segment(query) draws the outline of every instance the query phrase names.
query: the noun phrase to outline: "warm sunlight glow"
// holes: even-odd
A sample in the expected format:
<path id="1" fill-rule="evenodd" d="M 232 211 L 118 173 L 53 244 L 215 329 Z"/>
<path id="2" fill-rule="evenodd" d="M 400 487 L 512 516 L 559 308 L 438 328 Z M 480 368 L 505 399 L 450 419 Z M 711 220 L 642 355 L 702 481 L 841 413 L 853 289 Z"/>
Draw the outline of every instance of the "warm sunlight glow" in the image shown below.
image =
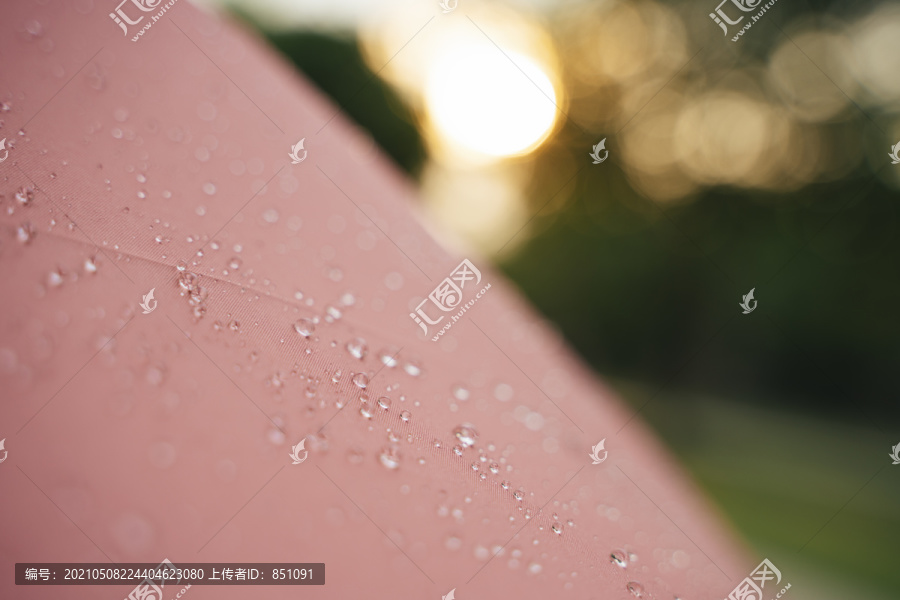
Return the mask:
<path id="1" fill-rule="evenodd" d="M 515 53 L 503 53 L 497 47 L 484 43 L 447 48 L 447 53 L 436 60 L 429 70 L 425 92 L 425 106 L 430 119 L 440 137 L 463 150 L 498 157 L 520 154 L 534 149 L 551 131 L 557 115 L 557 97 L 549 76 L 531 58 Z"/>

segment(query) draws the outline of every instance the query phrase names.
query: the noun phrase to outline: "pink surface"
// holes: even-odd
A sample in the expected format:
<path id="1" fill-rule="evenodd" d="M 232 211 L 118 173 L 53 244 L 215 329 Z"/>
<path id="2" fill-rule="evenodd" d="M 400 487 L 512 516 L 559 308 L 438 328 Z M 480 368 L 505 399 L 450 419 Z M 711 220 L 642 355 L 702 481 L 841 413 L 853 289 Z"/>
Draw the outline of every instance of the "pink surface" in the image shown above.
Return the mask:
<path id="1" fill-rule="evenodd" d="M 122 598 L 131 587 L 16 587 L 12 578 L 14 562 L 151 562 L 254 561 L 327 563 L 325 587 L 191 587 L 188 598 L 439 598 L 455 587 L 455 598 L 632 598 L 627 583 L 639 581 L 645 598 L 720 599 L 759 562 L 740 552 L 714 513 L 643 424 L 629 410 L 598 382 L 484 259 L 451 255 L 434 241 L 415 214 L 415 191 L 377 151 L 336 109 L 258 40 L 180 0 L 135 44 L 107 17 L 115 2 L 7 2 L 0 25 L 0 99 L 8 104 L 0 134 L 15 144 L 0 168 L 0 267 L 4 284 L 0 308 L 0 436 L 10 454 L 0 466 L 0 598 Z M 436 343 L 423 335 L 408 314 L 464 257 L 473 261 L 492 288 Z M 466 422 L 478 429 L 477 443 L 456 456 L 453 429 Z M 206 291 L 199 307 L 179 284 L 179 260 Z M 361 415 L 360 393 L 391 401 L 370 420 Z M 293 466 L 287 453 L 305 436 L 309 459 Z M 292 327 L 299 318 L 320 319 L 309 341 Z M 308 159 L 292 166 L 287 151 L 303 137 Z M 587 454 L 604 437 L 609 459 L 593 466 Z M 369 353 L 358 361 L 345 348 L 356 337 L 365 339 Z M 137 304 L 152 287 L 159 307 L 145 315 Z M 609 561 L 618 547 L 634 555 L 625 569 Z M 22 187 L 35 186 L 34 198 L 24 205 L 14 197 Z M 396 366 L 383 366 L 380 351 L 398 352 Z M 370 379 L 364 392 L 351 381 L 356 372 Z M 387 451 L 399 464 L 390 469 L 380 457 Z M 470 391 L 466 400 L 454 398 L 455 385 Z M 326 319 L 328 306 L 340 308 L 341 318 Z M 19 228 L 36 232 L 26 243 Z"/>

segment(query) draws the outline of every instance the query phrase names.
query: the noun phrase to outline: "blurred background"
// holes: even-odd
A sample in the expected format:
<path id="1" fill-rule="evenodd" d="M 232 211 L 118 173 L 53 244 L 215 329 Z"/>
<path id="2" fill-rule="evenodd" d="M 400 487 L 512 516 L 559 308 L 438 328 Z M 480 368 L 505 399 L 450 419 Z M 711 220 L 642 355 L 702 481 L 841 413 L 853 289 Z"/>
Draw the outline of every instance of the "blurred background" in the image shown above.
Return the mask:
<path id="1" fill-rule="evenodd" d="M 780 0 L 734 43 L 740 24 L 724 32 L 710 17 L 719 0 L 550 1 L 402 0 L 206 0 L 223 7 L 257 30 L 337 103 L 420 186 L 423 206 L 445 242 L 493 261 L 585 358 L 659 433 L 758 554 L 772 560 L 790 581 L 792 598 L 900 598 L 900 466 L 891 466 L 890 447 L 900 443 L 898 221 L 900 170 L 888 155 L 900 140 L 900 3 Z M 737 304 L 752 287 L 759 309 L 745 317 Z M 588 153 L 603 139 L 608 159 L 595 166 Z M 722 9 L 733 18 L 743 14 L 729 2 Z"/>

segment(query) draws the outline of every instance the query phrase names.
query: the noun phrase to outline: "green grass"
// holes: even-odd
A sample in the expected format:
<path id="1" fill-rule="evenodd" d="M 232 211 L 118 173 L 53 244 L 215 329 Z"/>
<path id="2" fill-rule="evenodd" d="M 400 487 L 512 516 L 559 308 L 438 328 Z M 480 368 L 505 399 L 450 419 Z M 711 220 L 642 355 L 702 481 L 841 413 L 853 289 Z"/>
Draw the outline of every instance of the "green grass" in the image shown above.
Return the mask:
<path id="1" fill-rule="evenodd" d="M 761 407 L 757 404 L 675 392 L 662 392 L 647 405 L 641 415 L 657 430 L 702 487 L 761 557 L 766 556 L 779 566 L 792 587 L 789 596 L 796 599 L 893 598 L 900 596 L 900 502 L 900 465 L 893 466 L 888 455 L 892 445 L 878 432 L 859 425 Z M 614 382 L 619 392 L 634 406 L 641 406 L 655 391 L 629 382 Z"/>

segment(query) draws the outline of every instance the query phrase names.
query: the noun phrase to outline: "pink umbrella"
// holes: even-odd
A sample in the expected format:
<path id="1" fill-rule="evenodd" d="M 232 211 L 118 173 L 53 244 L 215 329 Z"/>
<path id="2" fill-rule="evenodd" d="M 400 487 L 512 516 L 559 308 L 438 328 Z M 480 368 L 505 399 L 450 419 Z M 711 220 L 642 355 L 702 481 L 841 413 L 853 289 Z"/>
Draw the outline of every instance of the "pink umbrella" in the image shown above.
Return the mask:
<path id="1" fill-rule="evenodd" d="M 325 585 L 289 586 L 166 588 L 166 600 L 177 593 L 198 598 L 459 598 L 723 599 L 758 563 L 745 556 L 717 515 L 647 428 L 573 356 L 562 341 L 480 257 L 453 255 L 433 240 L 416 212 L 413 187 L 336 108 L 252 35 L 185 2 L 28 3 L 23 0 L 4 6 L 0 32 L 0 133 L 9 156 L 0 164 L 2 210 L 0 335 L 0 434 L 8 454 L 0 467 L 4 511 L 0 523 L 0 598 L 59 598 L 59 587 L 14 584 L 13 562 L 293 562 L 326 564 Z M 65 598 L 122 598 L 135 586 L 67 586 Z"/>

